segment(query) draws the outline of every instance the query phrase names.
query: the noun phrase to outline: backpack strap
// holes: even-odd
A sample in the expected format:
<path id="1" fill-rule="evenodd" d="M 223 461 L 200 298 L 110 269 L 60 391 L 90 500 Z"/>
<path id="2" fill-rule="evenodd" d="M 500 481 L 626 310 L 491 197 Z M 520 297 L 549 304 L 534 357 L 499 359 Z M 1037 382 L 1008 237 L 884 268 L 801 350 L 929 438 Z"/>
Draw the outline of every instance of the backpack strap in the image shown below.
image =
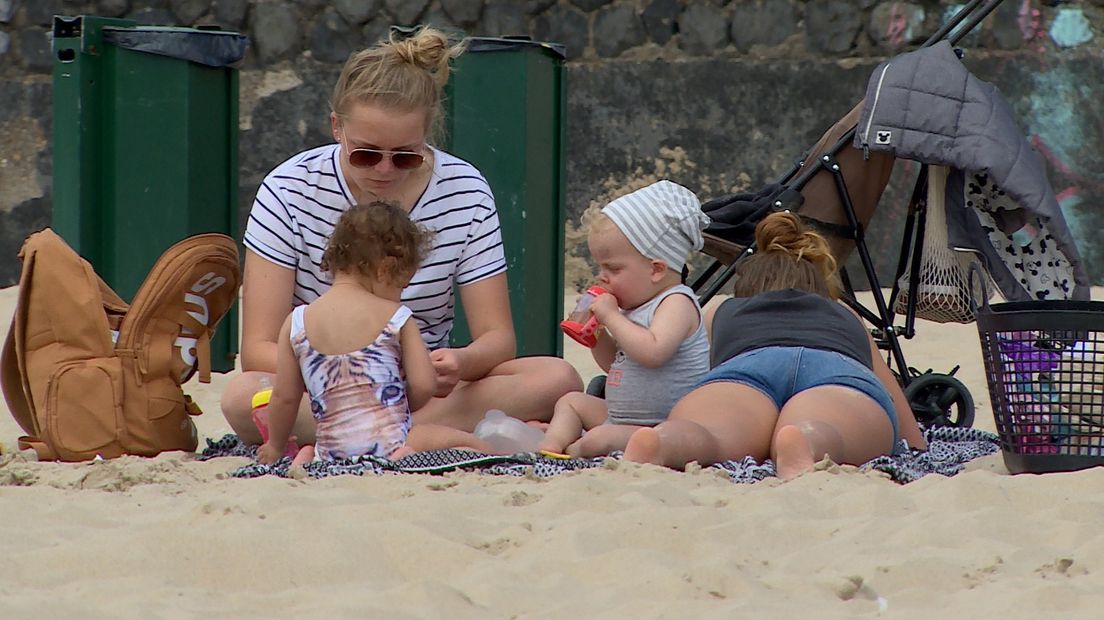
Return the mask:
<path id="1" fill-rule="evenodd" d="M 196 346 L 197 358 L 198 380 L 202 383 L 209 384 L 211 380 L 210 345 L 210 341 L 211 331 L 203 331 L 198 337 Z"/>
<path id="2" fill-rule="evenodd" d="M 61 460 L 60 455 L 46 443 L 36 437 L 30 436 L 20 436 L 17 441 L 20 450 L 34 450 L 39 461 L 54 461 Z"/>
<path id="3" fill-rule="evenodd" d="M 24 360 L 26 349 L 25 335 L 28 307 L 31 291 L 31 282 L 35 261 L 35 251 L 25 243 L 19 253 L 22 265 L 15 311 L 3 347 L 0 351 L 0 381 L 9 410 L 20 426 L 26 433 L 35 434 L 39 432 Z"/>
<path id="4" fill-rule="evenodd" d="M 25 432 L 34 432 L 34 417 L 31 411 L 31 406 L 24 390 L 17 355 L 15 341 L 15 317 L 0 351 L 0 384 L 2 384 L 4 396 L 10 412 Z"/>

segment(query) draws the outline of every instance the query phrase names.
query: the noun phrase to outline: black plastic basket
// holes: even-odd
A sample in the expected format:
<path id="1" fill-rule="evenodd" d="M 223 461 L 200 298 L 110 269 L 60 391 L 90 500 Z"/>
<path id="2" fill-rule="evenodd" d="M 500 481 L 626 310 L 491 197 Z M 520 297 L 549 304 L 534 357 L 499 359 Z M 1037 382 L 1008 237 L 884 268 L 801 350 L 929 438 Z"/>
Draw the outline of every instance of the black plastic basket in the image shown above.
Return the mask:
<path id="1" fill-rule="evenodd" d="M 1005 464 L 1012 473 L 1070 471 L 1104 464 L 1104 302 L 1076 301 L 1030 301 L 983 305 L 977 310 L 977 321 L 988 388 Z"/>

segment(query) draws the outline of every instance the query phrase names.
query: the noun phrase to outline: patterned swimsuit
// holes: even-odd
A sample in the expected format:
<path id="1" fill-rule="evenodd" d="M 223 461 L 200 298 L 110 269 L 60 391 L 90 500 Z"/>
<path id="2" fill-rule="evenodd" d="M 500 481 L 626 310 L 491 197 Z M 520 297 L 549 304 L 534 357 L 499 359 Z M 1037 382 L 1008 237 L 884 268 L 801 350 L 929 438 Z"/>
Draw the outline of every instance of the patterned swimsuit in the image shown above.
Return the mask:
<path id="1" fill-rule="evenodd" d="M 409 308 L 401 305 L 374 341 L 362 349 L 343 354 L 327 355 L 316 351 L 309 342 L 304 325 L 305 305 L 293 309 L 290 340 L 298 360 L 310 400 L 311 411 L 317 423 L 316 436 L 316 459 L 333 460 L 364 455 L 387 457 L 404 444 L 411 426 L 411 418 L 401 366 L 400 330 L 412 313 Z"/>

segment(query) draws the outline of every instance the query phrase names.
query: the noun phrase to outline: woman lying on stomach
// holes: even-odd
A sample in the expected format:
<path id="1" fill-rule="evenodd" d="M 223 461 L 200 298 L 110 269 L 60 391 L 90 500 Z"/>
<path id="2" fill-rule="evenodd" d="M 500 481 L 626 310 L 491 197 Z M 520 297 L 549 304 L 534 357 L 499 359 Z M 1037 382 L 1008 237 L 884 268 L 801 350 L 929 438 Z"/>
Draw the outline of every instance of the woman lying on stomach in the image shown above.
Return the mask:
<path id="1" fill-rule="evenodd" d="M 780 478 L 788 479 L 813 468 L 815 462 L 826 456 L 837 462 L 857 465 L 893 451 L 898 438 L 904 438 L 911 447 L 927 447 L 905 396 L 858 315 L 839 302 L 836 266 L 825 238 L 804 228 L 797 216 L 787 212 L 768 215 L 756 227 L 756 253 L 740 262 L 733 297 L 721 304 L 706 322 L 711 324 L 713 369 L 702 379 L 701 384 L 676 403 L 666 422 L 634 432 L 624 453 L 627 460 L 652 463 L 680 469 L 693 460 L 703 465 L 750 456 L 758 460 L 773 458 Z"/>

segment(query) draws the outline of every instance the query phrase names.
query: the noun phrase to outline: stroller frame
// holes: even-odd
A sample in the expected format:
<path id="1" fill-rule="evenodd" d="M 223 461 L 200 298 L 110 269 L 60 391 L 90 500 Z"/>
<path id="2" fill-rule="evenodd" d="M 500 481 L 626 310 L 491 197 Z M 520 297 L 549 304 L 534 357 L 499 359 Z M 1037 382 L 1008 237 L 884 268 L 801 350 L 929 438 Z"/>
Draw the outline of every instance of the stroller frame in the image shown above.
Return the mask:
<path id="1" fill-rule="evenodd" d="M 918 419 L 927 426 L 938 425 L 971 426 L 973 419 L 973 401 L 966 386 L 953 377 L 959 366 L 944 375 L 928 371 L 922 374 L 907 365 L 898 337 L 911 339 L 915 334 L 917 291 L 924 239 L 928 166 L 922 163 L 908 207 L 897 268 L 888 302 L 879 284 L 873 261 L 865 242 L 864 227 L 857 214 L 837 156 L 851 143 L 857 130 L 857 125 L 847 130 L 834 144 L 806 166 L 809 150 L 776 183 L 800 192 L 817 174 L 824 172 L 830 174 L 848 222 L 846 226 L 817 222 L 817 228 L 829 229 L 833 235 L 854 243 L 872 293 L 875 308 L 871 310 L 857 300 L 850 278 L 841 264 L 839 272 L 844 289 L 842 301 L 873 326 L 871 333 L 879 349 L 887 352 L 891 367 L 897 375 Z M 920 47 L 928 47 L 946 38 L 953 46 L 985 19 L 1004 0 L 971 0 Z M 716 256 L 711 264 L 693 280 L 691 287 L 697 292 L 703 305 L 716 295 L 733 277 L 740 260 L 756 251 L 753 243 L 736 254 L 730 250 L 725 257 Z M 904 325 L 900 328 L 894 326 L 894 303 L 900 293 L 900 280 L 906 269 L 911 268 Z M 777 211 L 787 207 L 782 201 L 777 201 L 772 205 Z M 722 272 L 726 257 L 734 257 Z M 950 414 L 951 407 L 957 407 L 957 415 Z M 729 242 L 713 238 L 723 246 Z"/>

